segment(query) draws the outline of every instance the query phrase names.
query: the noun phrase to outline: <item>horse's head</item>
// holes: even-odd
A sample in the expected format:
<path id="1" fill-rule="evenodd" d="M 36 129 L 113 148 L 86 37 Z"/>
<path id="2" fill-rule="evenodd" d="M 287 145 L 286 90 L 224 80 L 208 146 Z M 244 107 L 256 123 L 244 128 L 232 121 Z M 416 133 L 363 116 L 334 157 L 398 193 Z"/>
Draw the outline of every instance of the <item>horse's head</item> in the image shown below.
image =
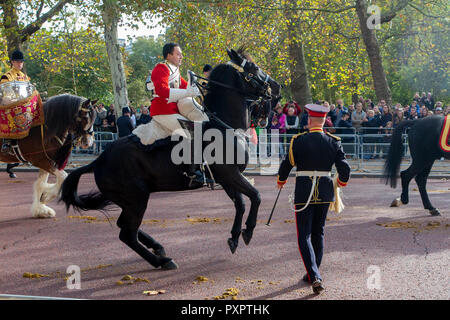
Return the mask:
<path id="1" fill-rule="evenodd" d="M 230 58 L 232 63 L 238 66 L 242 69 L 242 73 L 246 81 L 250 83 L 256 90 L 256 96 L 262 97 L 266 100 L 271 100 L 271 105 L 274 107 L 281 98 L 281 85 L 279 84 L 266 73 L 255 63 L 253 61 L 249 55 L 241 47 L 237 52 L 232 49 L 227 49 L 227 52 Z"/>
<path id="2" fill-rule="evenodd" d="M 232 63 L 239 66 L 242 70 L 242 72 L 245 76 L 245 80 L 249 82 L 257 90 L 255 96 L 260 97 L 260 98 L 250 104 L 250 109 L 251 121 L 256 122 L 261 118 L 267 118 L 272 109 L 273 109 L 281 98 L 281 85 L 278 83 L 262 70 L 241 47 L 237 52 L 232 49 L 228 50 L 227 51 Z"/>
<path id="3" fill-rule="evenodd" d="M 72 134 L 77 142 L 76 145 L 84 149 L 88 148 L 92 146 L 94 141 L 94 132 L 93 127 L 97 113 L 94 106 L 97 101 L 98 100 L 92 101 L 89 99 L 81 103 L 77 113 L 76 120 L 74 125 Z"/>

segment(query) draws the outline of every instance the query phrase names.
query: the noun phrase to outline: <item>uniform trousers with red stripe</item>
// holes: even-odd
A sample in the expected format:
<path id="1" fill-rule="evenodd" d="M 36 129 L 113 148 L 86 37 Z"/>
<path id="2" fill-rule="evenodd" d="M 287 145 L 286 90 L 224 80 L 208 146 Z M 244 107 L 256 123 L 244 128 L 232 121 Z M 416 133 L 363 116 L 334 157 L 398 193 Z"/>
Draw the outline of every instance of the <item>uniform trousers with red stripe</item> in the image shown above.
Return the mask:
<path id="1" fill-rule="evenodd" d="M 330 204 L 311 204 L 302 211 L 296 213 L 296 218 L 298 241 L 299 250 L 310 281 L 313 282 L 317 279 L 322 280 L 319 270 L 323 255 L 324 239 L 324 228 L 327 214 Z M 302 207 L 302 205 L 296 206 L 296 210 Z"/>

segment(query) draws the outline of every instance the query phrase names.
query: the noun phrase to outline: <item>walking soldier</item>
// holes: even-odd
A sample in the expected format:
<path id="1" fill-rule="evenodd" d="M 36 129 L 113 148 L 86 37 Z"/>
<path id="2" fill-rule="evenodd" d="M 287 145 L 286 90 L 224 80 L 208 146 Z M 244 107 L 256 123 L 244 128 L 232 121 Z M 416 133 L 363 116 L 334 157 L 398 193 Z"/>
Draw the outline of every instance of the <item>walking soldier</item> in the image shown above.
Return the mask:
<path id="1" fill-rule="evenodd" d="M 309 103 L 305 108 L 309 113 L 308 126 L 308 131 L 295 135 L 290 142 L 289 153 L 279 167 L 277 186 L 281 189 L 286 182 L 292 168 L 296 165 L 295 209 L 299 250 L 307 273 L 302 279 L 312 284 L 313 291 L 317 294 L 324 290 L 322 279 L 319 270 L 323 254 L 324 225 L 329 207 L 335 200 L 335 189 L 346 186 L 350 173 L 350 167 L 346 160 L 339 138 L 323 131 L 323 127 L 329 107 Z M 338 176 L 334 184 L 331 176 L 331 167 L 335 164 Z"/>

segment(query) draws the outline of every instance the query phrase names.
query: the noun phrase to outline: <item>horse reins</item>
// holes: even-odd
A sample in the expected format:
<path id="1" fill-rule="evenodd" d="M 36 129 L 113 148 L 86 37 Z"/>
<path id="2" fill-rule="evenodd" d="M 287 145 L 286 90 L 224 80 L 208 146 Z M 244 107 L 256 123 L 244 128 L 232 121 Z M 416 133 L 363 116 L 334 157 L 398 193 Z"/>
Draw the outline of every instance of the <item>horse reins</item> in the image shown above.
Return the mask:
<path id="1" fill-rule="evenodd" d="M 227 63 L 238 71 L 239 75 L 247 82 L 255 81 L 265 90 L 264 94 L 268 97 L 270 97 L 270 87 L 267 81 L 270 79 L 270 75 L 266 75 L 266 79 L 264 81 L 255 76 L 251 73 L 244 70 L 243 71 L 243 67 L 237 65 L 232 62 Z M 197 75 L 194 77 L 202 79 L 210 83 L 215 84 L 222 87 L 236 91 L 246 96 L 253 96 L 258 98 L 262 97 L 260 95 L 250 94 L 239 89 L 235 87 L 213 80 Z M 203 88 L 205 91 L 208 87 L 196 81 L 195 80 L 195 84 L 199 87 Z M 201 92 L 202 96 L 204 97 L 202 90 Z"/>

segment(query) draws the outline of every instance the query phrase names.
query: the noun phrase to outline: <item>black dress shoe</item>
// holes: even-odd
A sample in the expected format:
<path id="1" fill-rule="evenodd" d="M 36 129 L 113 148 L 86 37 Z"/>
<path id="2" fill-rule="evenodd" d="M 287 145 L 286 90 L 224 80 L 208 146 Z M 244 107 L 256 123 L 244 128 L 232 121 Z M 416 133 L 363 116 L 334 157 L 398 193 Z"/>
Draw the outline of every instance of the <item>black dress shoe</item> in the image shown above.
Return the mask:
<path id="1" fill-rule="evenodd" d="M 326 288 L 323 285 L 322 280 L 318 279 L 316 279 L 313 283 L 312 285 L 313 291 L 316 294 L 320 294 Z"/>

